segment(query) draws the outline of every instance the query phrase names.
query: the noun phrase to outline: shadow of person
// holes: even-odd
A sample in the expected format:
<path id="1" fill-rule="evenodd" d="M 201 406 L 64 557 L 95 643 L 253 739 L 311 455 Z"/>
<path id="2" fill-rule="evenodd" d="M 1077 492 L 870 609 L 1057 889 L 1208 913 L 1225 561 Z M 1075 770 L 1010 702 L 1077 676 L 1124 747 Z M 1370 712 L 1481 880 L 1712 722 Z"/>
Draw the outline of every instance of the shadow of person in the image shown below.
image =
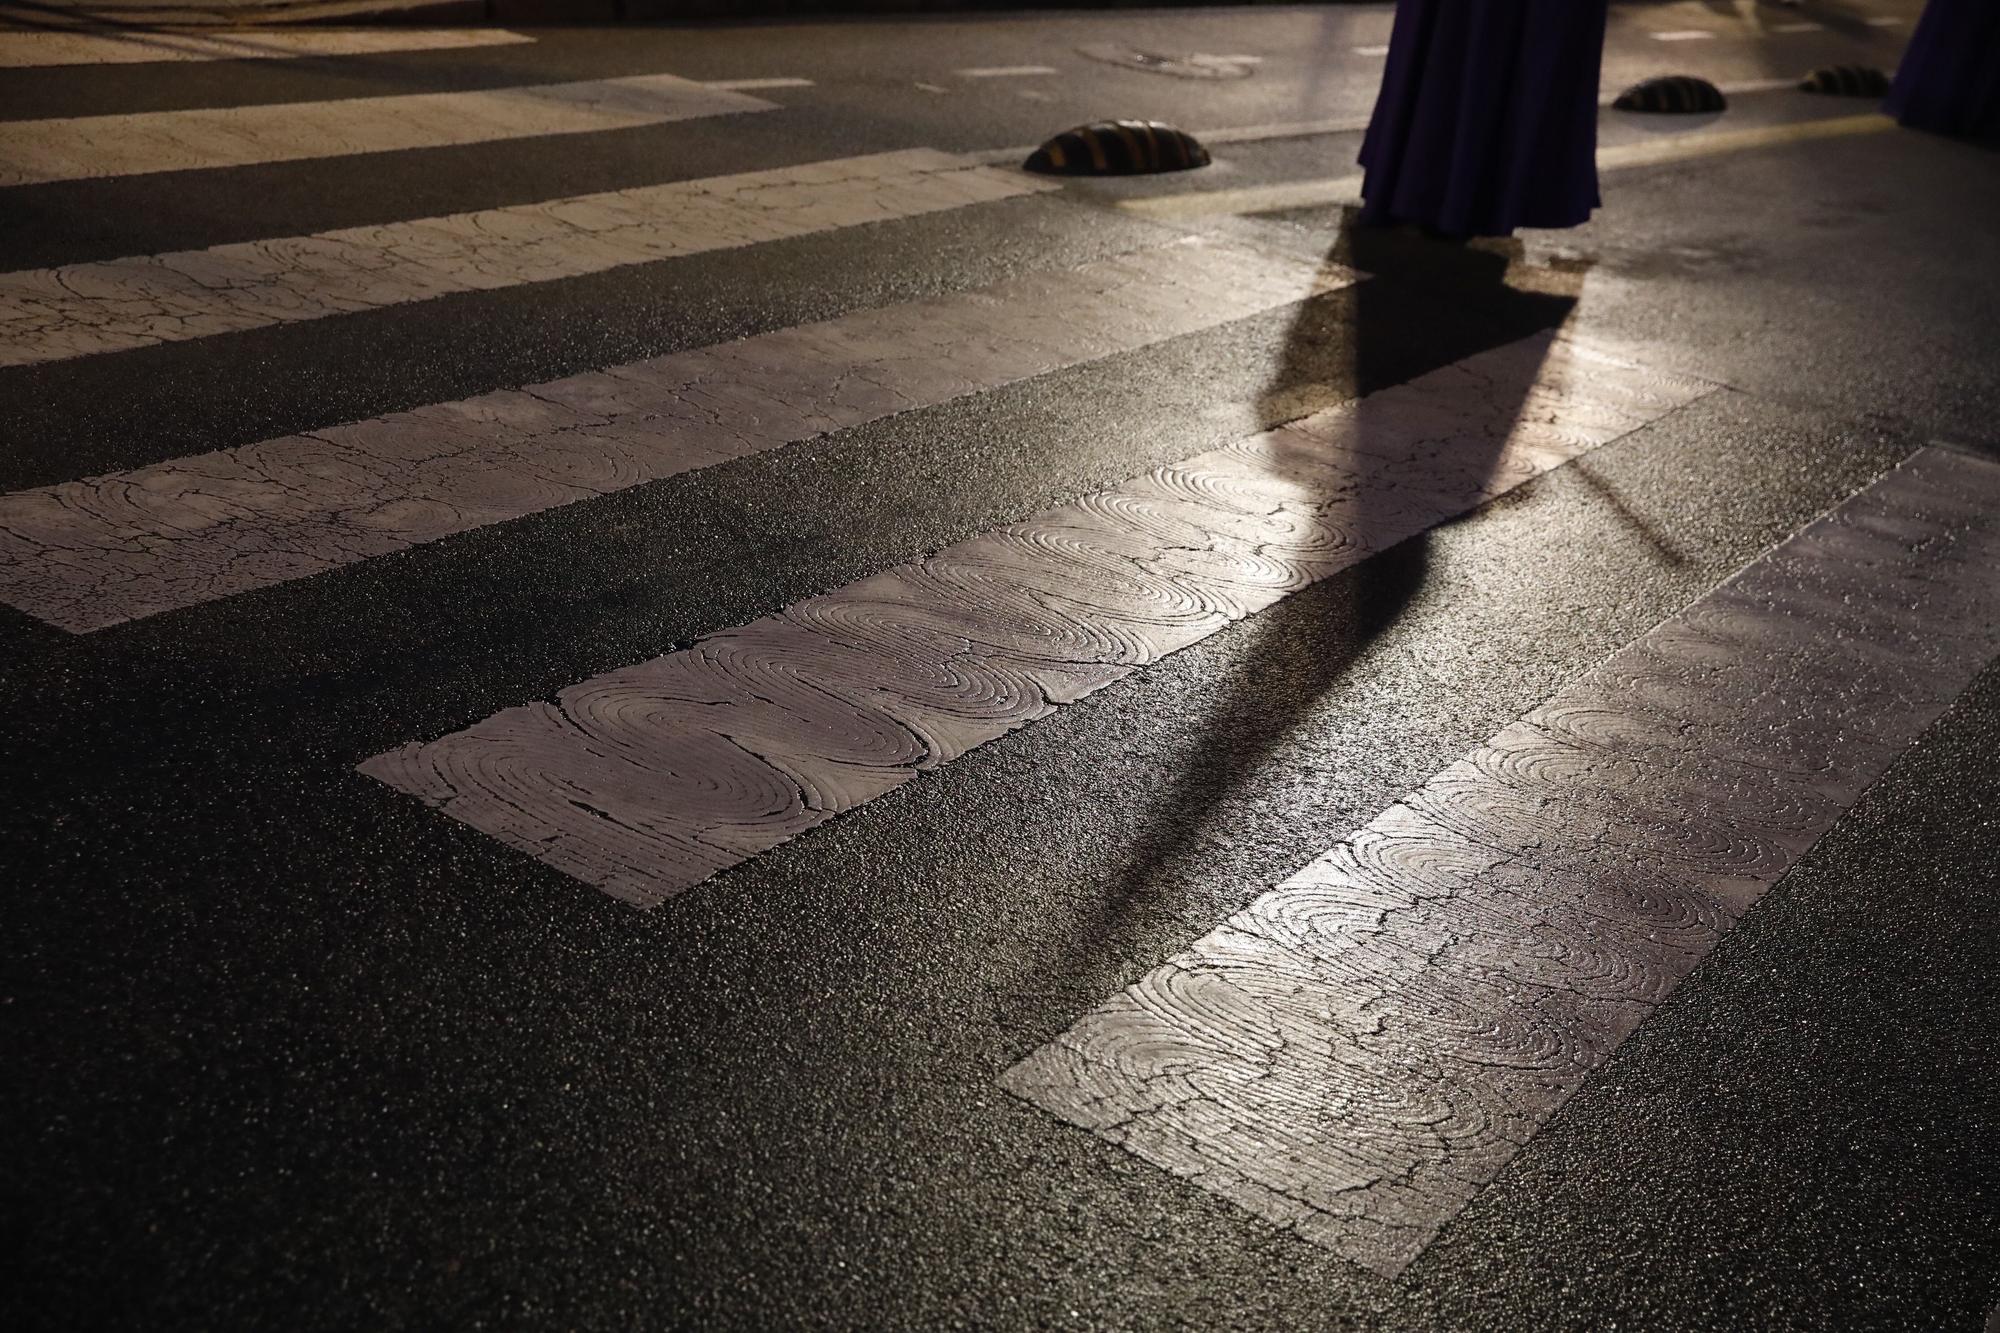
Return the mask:
<path id="1" fill-rule="evenodd" d="M 1150 806 L 1126 871 L 1080 923 L 1076 961 L 1148 951 L 1132 934 L 1151 913 L 1177 913 L 1203 878 L 1216 874 L 1212 853 L 1250 813 L 1244 791 L 1267 770 L 1314 771 L 1318 755 L 1278 756 L 1297 737 L 1302 720 L 1422 593 L 1430 576 L 1430 528 L 1479 504 L 1539 375 L 1548 340 L 1574 310 L 1585 264 L 1528 270 L 1517 242 L 1448 243 L 1407 230 L 1359 226 L 1350 212 L 1326 261 L 1367 275 L 1353 288 L 1302 305 L 1259 405 L 1267 426 L 1298 420 L 1328 461 L 1351 477 L 1351 492 L 1335 509 L 1354 562 L 1232 631 L 1251 640 L 1230 653 L 1228 676 L 1177 748 L 1174 779 Z M 1512 344 L 1514 349 L 1471 370 L 1456 367 L 1463 359 Z M 1437 434 L 1436 422 L 1476 420 L 1490 427 Z"/>

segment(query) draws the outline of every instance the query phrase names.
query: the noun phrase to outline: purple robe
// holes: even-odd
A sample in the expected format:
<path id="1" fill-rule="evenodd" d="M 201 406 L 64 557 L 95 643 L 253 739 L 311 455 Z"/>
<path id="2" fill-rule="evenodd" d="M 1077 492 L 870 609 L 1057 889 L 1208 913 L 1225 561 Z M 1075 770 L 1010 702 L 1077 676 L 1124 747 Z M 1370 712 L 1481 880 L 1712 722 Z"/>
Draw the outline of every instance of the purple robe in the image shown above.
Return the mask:
<path id="1" fill-rule="evenodd" d="M 1382 86 L 1359 158 L 1365 170 L 1363 222 L 1410 222 L 1452 235 L 1506 235 L 1518 227 L 1556 228 L 1581 224 L 1600 203 L 1595 156 L 1600 69 L 1609 0 L 1399 0 Z"/>
<path id="2" fill-rule="evenodd" d="M 1964 138 L 2000 140 L 2000 0 L 1930 0 L 1902 61 L 1884 108 L 1905 126 Z"/>

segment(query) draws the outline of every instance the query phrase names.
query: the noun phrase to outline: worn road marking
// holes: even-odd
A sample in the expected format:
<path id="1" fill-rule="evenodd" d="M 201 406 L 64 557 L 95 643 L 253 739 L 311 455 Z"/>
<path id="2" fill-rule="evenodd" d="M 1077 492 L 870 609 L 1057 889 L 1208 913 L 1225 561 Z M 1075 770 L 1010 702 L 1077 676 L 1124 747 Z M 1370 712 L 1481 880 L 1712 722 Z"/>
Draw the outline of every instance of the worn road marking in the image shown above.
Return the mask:
<path id="1" fill-rule="evenodd" d="M 1582 1083 L 2000 650 L 2000 465 L 1929 449 L 1579 680 L 1003 1074 L 1005 1089 L 1346 1258 L 1393 1278 Z"/>
<path id="2" fill-rule="evenodd" d="M 1215 632 L 1321 579 L 1712 391 L 1705 383 L 1657 377 L 1545 334 L 1485 353 L 1399 386 L 1153 472 L 1075 503 L 996 530 L 673 653 L 566 688 L 554 701 L 507 709 L 461 732 L 374 756 L 361 770 L 556 868 L 642 907 L 662 900 Z"/>
<path id="3" fill-rule="evenodd" d="M 0 122 L 0 186 L 227 167 L 622 129 L 720 115 L 778 109 L 774 103 L 665 74 L 595 81 L 521 86 L 468 92 L 434 93 L 70 118 Z"/>
<path id="4" fill-rule="evenodd" d="M 1358 46 L 1353 48 L 1354 54 L 1368 58 L 1377 58 L 1386 57 L 1390 49 L 1387 44 L 1375 45 Z"/>
<path id="5" fill-rule="evenodd" d="M 949 154 L 918 149 L 552 200 L 431 218 L 219 246 L 209 249 L 0 274 L 0 366 L 25 365 L 428 300 L 439 296 L 563 279 L 662 259 L 744 246 L 1058 189 L 1052 182 L 988 168 Z"/>
<path id="6" fill-rule="evenodd" d="M 980 67 L 959 69 L 954 72 L 958 75 L 967 78 L 997 78 L 1053 75 L 1059 72 L 1056 68 L 1043 65 L 1022 65 L 1020 66 Z"/>
<path id="7" fill-rule="evenodd" d="M 1664 42 L 1678 42 L 1714 39 L 1717 34 L 1703 30 L 1673 30 L 1650 33 L 1653 40 Z"/>
<path id="8" fill-rule="evenodd" d="M 413 51 L 459 49 L 531 42 L 534 38 L 500 29 L 406 30 L 387 28 L 340 31 L 323 30 L 203 33 L 151 30 L 41 31 L 0 33 L 0 68 L 191 61 L 347 56 Z"/>
<path id="9" fill-rule="evenodd" d="M 1876 133 L 1895 128 L 1895 123 L 1885 116 L 1869 114 L 1754 128 L 1669 136 L 1599 149 L 1598 169 L 1606 171 L 1678 161 L 1827 138 Z M 1363 178 L 1359 173 L 1345 176 L 1212 191 L 1195 191 L 1120 200 L 1118 208 L 1158 219 L 1254 213 L 1360 202 Z"/>
<path id="10" fill-rule="evenodd" d="M 711 88 L 743 92 L 787 89 L 810 88 L 816 86 L 814 80 L 798 77 L 778 76 L 774 77 L 758 77 L 705 81 L 702 86 Z"/>
<path id="11" fill-rule="evenodd" d="M 62 628 L 82 632 L 310 575 L 378 555 L 1087 362 L 1268 310 L 1353 281 L 1347 273 L 1225 242 L 1189 239 L 1072 269 L 1031 273 L 980 291 L 850 314 L 826 322 L 225 451 L 0 497 L 0 600 Z"/>

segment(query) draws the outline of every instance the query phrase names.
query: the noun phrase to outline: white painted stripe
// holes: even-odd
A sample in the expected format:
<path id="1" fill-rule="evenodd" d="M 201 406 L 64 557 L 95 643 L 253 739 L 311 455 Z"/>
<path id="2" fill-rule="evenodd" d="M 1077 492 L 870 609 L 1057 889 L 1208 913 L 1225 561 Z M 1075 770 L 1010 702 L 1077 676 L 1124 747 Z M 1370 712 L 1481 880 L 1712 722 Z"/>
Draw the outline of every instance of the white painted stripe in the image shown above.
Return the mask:
<path id="1" fill-rule="evenodd" d="M 1344 285 L 1349 275 L 1230 243 L 1190 239 L 1077 268 L 1029 274 L 981 291 L 868 311 L 727 344 L 139 469 L 0 496 L 0 600 L 62 628 L 82 632 L 287 581 L 490 524 L 590 498 L 1219 325 Z"/>
<path id="2" fill-rule="evenodd" d="M 1929 449 L 1580 680 L 1002 1075 L 1005 1089 L 1306 1239 L 1390 1278 L 1399 1273 L 1716 944 L 2000 650 L 2000 465 Z"/>
<path id="3" fill-rule="evenodd" d="M 808 88 L 816 86 L 812 79 L 793 77 L 762 77 L 706 81 L 703 86 L 716 89 L 747 92 L 755 91 Z"/>
<path id="4" fill-rule="evenodd" d="M 1355 54 L 1363 57 L 1372 58 L 1386 57 L 1390 49 L 1389 45 L 1366 45 L 1353 48 Z"/>
<path id="5" fill-rule="evenodd" d="M 380 225 L 218 246 L 210 249 L 0 274 L 0 366 L 32 364 L 428 300 L 439 296 L 563 279 L 673 257 L 748 245 L 1058 189 L 1058 185 L 931 150 L 909 150 Z"/>
<path id="6" fill-rule="evenodd" d="M 918 81 L 913 85 L 919 90 L 934 94 L 947 94 L 950 90 L 943 86 L 927 82 Z"/>
<path id="7" fill-rule="evenodd" d="M 1653 40 L 1664 42 L 1678 42 L 1711 40 L 1717 37 L 1715 33 L 1703 30 L 1675 30 L 1650 33 Z"/>
<path id="8" fill-rule="evenodd" d="M 664 74 L 586 82 L 521 86 L 472 92 L 436 93 L 57 119 L 0 122 L 0 186 L 246 165 L 622 129 L 725 114 L 775 110 L 773 103 Z"/>
<path id="9" fill-rule="evenodd" d="M 345 31 L 319 30 L 203 33 L 142 29 L 121 30 L 0 32 L 0 68 L 342 56 L 412 51 L 460 49 L 532 42 L 530 36 L 498 29 L 407 30 L 386 28 Z"/>
<path id="10" fill-rule="evenodd" d="M 969 78 L 996 78 L 1052 75 L 1058 73 L 1056 68 L 1043 65 L 1023 65 L 1021 66 L 981 67 L 960 69 L 955 71 L 959 76 Z"/>
<path id="11" fill-rule="evenodd" d="M 1081 697 L 1331 574 L 1711 391 L 1711 385 L 1655 377 L 1544 334 L 1186 461 L 1017 524 L 995 530 L 677 652 L 564 689 L 555 701 L 508 709 L 462 732 L 370 758 L 361 770 L 611 895 L 649 906 Z"/>

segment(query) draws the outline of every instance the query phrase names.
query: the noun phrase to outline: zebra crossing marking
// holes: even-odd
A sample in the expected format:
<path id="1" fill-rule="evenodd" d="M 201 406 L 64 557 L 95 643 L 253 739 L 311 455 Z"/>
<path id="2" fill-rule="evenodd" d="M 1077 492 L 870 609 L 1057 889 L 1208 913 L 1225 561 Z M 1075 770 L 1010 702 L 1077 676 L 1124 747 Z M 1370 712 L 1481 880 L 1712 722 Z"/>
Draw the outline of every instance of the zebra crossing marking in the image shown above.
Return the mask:
<path id="1" fill-rule="evenodd" d="M 468 92 L 423 93 L 292 103 L 0 122 L 0 186 L 220 168 L 634 128 L 707 117 L 778 109 L 776 103 L 668 75 L 657 74 L 592 81 L 525 85 Z"/>
<path id="2" fill-rule="evenodd" d="M 351 424 L 0 497 L 0 600 L 62 629 L 83 632 L 303 577 L 384 553 L 590 498 L 1212 327 L 1351 283 L 1352 274 L 1227 242 L 1190 238 L 1079 267 L 1030 273 L 978 291 L 853 313 L 823 322 Z"/>
<path id="3" fill-rule="evenodd" d="M 2000 465 L 1929 448 L 1550 699 L 1376 820 L 1007 1070 L 1002 1088 L 1383 1277 L 1396 1277 L 1814 842 L 2000 652 Z"/>
<path id="4" fill-rule="evenodd" d="M 0 32 L 0 68 L 349 56 L 420 51 L 463 49 L 533 42 L 533 37 L 502 29 L 402 30 L 390 28 L 343 31 L 312 30 L 214 34 L 152 30 L 50 31 Z"/>
<path id="5" fill-rule="evenodd" d="M 365 761 L 361 771 L 611 895 L 648 907 L 1219 630 L 1337 571 L 1714 391 L 1707 383 L 1653 375 L 1548 333 L 1481 354 L 1413 381 L 1138 477 L 1110 490 L 971 539 L 661 657 L 599 676 L 434 741 L 408 744 Z"/>
<path id="6" fill-rule="evenodd" d="M 429 300 L 440 296 L 565 279 L 660 260 L 921 215 L 1059 189 L 1057 185 L 929 149 L 914 149 L 303 235 L 229 244 L 205 249 L 0 273 L 0 367 L 29 365 Z"/>

